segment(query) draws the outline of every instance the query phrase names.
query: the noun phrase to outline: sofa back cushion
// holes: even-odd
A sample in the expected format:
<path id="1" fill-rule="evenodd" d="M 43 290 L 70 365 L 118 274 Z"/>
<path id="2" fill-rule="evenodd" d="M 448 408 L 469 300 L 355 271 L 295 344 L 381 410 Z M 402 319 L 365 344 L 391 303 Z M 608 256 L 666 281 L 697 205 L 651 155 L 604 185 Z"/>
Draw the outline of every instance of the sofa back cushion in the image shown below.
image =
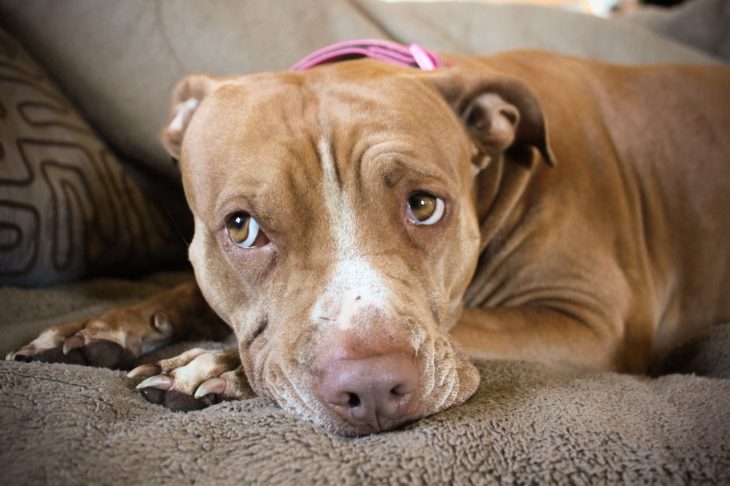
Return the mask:
<path id="1" fill-rule="evenodd" d="M 67 280 L 98 273 L 130 273 L 144 270 L 156 264 L 183 260 L 185 249 L 160 207 L 146 197 L 115 156 L 94 132 L 45 73 L 7 32 L 0 30 L 0 284 L 37 285 Z"/>

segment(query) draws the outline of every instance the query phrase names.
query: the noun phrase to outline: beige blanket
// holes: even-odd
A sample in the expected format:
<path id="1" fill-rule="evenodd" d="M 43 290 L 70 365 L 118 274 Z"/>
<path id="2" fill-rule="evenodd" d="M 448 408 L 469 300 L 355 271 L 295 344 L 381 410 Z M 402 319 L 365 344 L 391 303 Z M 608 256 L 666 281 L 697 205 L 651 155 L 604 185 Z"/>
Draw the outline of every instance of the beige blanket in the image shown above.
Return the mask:
<path id="1" fill-rule="evenodd" d="M 257 398 L 219 404 L 201 411 L 177 414 L 143 400 L 123 372 L 55 364 L 0 363 L 0 484 L 75 483 L 95 484 L 232 483 L 309 484 L 327 482 L 349 484 L 395 483 L 548 482 L 585 484 L 623 482 L 692 483 L 707 481 L 722 484 L 730 480 L 730 325 L 717 326 L 710 337 L 696 341 L 669 360 L 673 370 L 686 372 L 653 378 L 606 373 L 574 374 L 552 371 L 531 363 L 481 362 L 482 386 L 466 405 L 425 419 L 402 430 L 352 440 L 333 435 L 286 414 L 269 400 Z M 142 282 L 105 279 L 34 290 L 11 288 L 0 289 L 0 328 L 5 329 L 0 349 L 3 353 L 37 328 L 149 294 L 187 276 L 166 273 Z"/>

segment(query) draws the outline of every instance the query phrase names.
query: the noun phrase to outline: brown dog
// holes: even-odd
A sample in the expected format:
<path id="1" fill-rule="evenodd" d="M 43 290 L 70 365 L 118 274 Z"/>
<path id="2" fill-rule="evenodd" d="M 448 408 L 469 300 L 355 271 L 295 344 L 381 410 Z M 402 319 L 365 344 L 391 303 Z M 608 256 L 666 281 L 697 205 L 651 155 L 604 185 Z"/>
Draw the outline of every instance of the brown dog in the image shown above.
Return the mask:
<path id="1" fill-rule="evenodd" d="M 204 302 L 236 333 L 238 351 L 191 350 L 178 357 L 133 369 L 131 376 L 151 376 L 139 385 L 149 398 L 180 409 L 182 396 L 197 406 L 216 397 L 239 398 L 249 386 L 292 412 L 336 432 L 353 435 L 386 430 L 465 401 L 477 388 L 479 375 L 466 358 L 533 360 L 564 367 L 644 372 L 654 359 L 713 323 L 730 319 L 730 67 L 621 67 L 545 53 L 513 52 L 486 58 L 447 56 L 452 67 L 425 72 L 368 60 L 344 62 L 297 73 L 272 73 L 222 79 L 199 75 L 184 80 L 175 91 L 172 118 L 163 140 L 171 154 L 180 159 L 187 199 L 195 217 L 195 235 L 189 251 L 198 284 L 186 284 L 128 309 L 117 309 L 90 320 L 52 328 L 10 358 L 72 361 L 111 366 L 127 366 L 148 350 L 217 321 Z"/>

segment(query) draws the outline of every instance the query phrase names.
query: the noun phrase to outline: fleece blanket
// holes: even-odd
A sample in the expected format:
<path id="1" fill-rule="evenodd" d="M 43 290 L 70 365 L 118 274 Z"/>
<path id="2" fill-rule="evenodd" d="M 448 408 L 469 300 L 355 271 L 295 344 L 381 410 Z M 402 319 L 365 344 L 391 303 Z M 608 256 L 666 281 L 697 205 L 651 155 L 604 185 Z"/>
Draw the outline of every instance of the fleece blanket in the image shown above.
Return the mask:
<path id="1" fill-rule="evenodd" d="M 655 377 L 623 375 L 609 372 L 578 373 L 562 372 L 525 362 L 479 362 L 482 383 L 476 395 L 463 406 L 429 417 L 397 431 L 353 439 L 333 435 L 287 414 L 267 399 L 254 397 L 240 401 L 221 403 L 197 412 L 175 413 L 145 401 L 121 371 L 55 364 L 0 362 L 0 484 L 97 484 L 266 483 L 417 484 L 512 483 L 701 483 L 728 484 L 730 475 L 730 325 L 720 325 L 672 355 Z M 101 279 L 41 289 L 0 288 L 0 328 L 4 329 L 0 349 L 3 353 L 36 333 L 39 328 L 143 297 L 190 276 L 179 273 L 158 275 L 143 281 Z"/>

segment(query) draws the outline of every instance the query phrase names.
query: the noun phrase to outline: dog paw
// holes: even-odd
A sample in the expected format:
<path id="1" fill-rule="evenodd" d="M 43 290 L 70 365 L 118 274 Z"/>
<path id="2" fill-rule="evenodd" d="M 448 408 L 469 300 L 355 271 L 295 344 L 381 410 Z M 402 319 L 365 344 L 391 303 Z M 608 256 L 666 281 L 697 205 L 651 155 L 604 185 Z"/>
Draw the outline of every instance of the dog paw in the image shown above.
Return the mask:
<path id="1" fill-rule="evenodd" d="M 5 360 L 26 361 L 57 362 L 111 368 L 129 368 L 140 355 L 168 342 L 173 335 L 173 327 L 167 314 L 154 309 L 138 307 L 112 309 L 97 317 L 48 328 L 29 344 L 14 352 L 8 354 Z"/>
<path id="2" fill-rule="evenodd" d="M 137 367 L 128 374 L 129 378 L 146 378 L 136 386 L 144 398 L 150 402 L 162 405 L 174 411 L 186 411 L 200 409 L 224 400 L 238 400 L 253 395 L 243 372 L 237 350 L 210 350 L 194 348 L 172 358 L 160 361 L 154 364 L 145 364 Z"/>

